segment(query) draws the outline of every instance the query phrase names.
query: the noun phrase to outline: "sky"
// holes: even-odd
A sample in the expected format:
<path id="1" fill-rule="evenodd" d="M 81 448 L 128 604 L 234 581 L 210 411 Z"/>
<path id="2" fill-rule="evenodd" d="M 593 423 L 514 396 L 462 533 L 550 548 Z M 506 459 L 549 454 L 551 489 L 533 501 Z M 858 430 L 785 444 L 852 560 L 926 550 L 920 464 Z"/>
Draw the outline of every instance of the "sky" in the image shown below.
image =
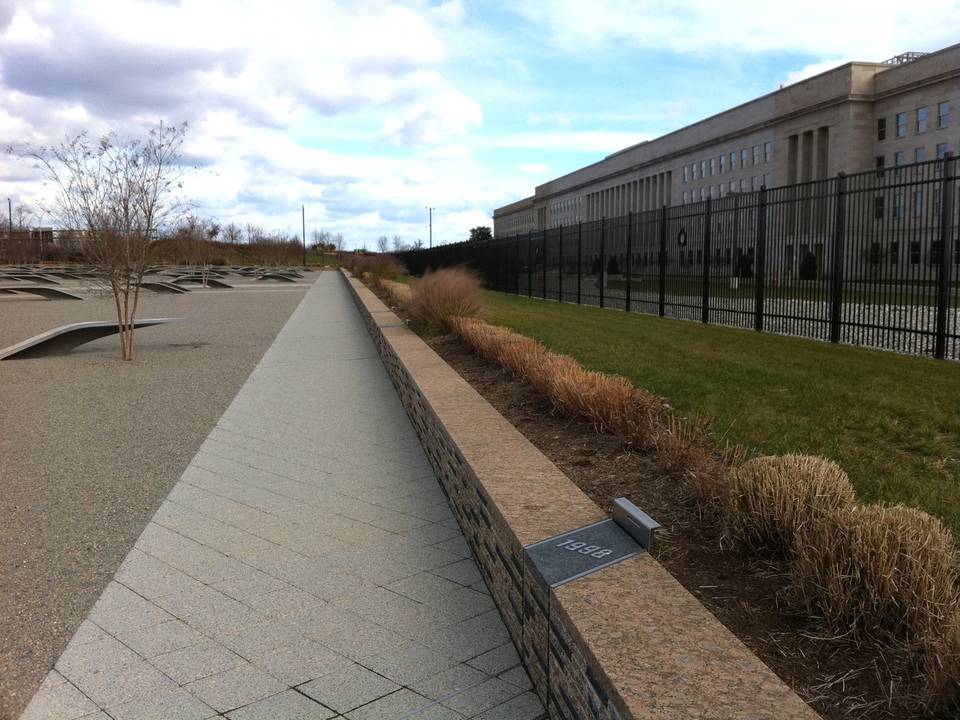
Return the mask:
<path id="1" fill-rule="evenodd" d="M 960 0 L 925 0 L 922 10 L 901 0 L 865 3 L 810 0 L 790 6 L 765 0 L 674 2 L 659 0 L 366 1 L 294 0 L 0 0 L 0 149 L 49 146 L 81 132 L 137 137 L 159 122 L 189 123 L 183 159 L 191 168 L 182 191 L 199 214 L 222 223 L 257 224 L 269 231 L 299 234 L 304 204 L 308 239 L 314 229 L 344 233 L 347 247 L 375 247 L 378 235 L 428 242 L 428 206 L 432 206 L 434 244 L 464 240 L 473 226 L 490 225 L 493 209 L 532 194 L 535 186 L 642 140 L 650 139 L 850 60 L 879 61 L 905 51 L 931 51 L 956 43 Z M 5 151 L 0 152 L 0 197 L 42 208 L 49 191 L 39 168 Z"/>

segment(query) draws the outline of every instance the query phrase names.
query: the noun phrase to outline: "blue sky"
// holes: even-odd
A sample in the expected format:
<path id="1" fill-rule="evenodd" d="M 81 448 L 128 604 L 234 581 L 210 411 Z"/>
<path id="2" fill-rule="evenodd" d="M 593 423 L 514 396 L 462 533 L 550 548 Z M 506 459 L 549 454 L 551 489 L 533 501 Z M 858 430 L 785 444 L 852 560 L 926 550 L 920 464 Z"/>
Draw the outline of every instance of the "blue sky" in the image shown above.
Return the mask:
<path id="1" fill-rule="evenodd" d="M 535 185 L 597 160 L 632 143 L 657 136 L 850 59 L 877 61 L 907 50 L 935 50 L 958 40 L 950 33 L 960 2 L 928 0 L 920 13 L 910 4 L 880 0 L 870 4 L 809 1 L 795 8 L 750 0 L 719 3 L 650 2 L 618 0 L 408 1 L 98 0 L 70 2 L 0 0 L 0 146 L 45 145 L 77 132 L 136 134 L 159 120 L 190 123 L 187 152 L 203 169 L 190 175 L 185 190 L 203 214 L 221 222 L 250 223 L 281 232 L 299 232 L 299 204 L 306 204 L 308 228 L 344 232 L 348 245 L 372 247 L 379 235 L 426 240 L 426 205 L 435 205 L 435 242 L 459 241 L 474 225 L 489 224 L 493 208 L 531 194 Z M 44 205 L 45 191 L 39 173 L 13 157 L 0 157 L 0 194 L 35 208 Z"/>

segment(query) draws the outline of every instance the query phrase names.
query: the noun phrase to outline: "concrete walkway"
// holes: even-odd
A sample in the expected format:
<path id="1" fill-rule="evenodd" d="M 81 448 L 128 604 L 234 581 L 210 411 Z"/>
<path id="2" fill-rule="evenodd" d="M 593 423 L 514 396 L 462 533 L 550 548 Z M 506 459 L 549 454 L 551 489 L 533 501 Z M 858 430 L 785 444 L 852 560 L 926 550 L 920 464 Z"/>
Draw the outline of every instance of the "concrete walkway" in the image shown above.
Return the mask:
<path id="1" fill-rule="evenodd" d="M 325 272 L 309 291 L 151 521 L 25 711 L 21 719 L 197 719 L 224 716 L 238 720 L 330 719 L 334 718 L 534 720 L 544 715 L 405 413 L 339 276 Z"/>

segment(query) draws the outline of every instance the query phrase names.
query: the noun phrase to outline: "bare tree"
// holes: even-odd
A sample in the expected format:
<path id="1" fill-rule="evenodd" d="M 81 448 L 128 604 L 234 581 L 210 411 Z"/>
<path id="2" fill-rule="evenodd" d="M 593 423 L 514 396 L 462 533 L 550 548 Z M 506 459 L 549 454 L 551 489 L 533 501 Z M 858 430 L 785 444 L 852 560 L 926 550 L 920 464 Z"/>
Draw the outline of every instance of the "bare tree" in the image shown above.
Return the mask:
<path id="1" fill-rule="evenodd" d="M 135 323 L 139 302 L 140 283 L 157 250 L 158 231 L 172 221 L 179 208 L 174 196 L 185 171 L 179 163 L 181 149 L 188 126 L 171 126 L 160 122 L 145 138 L 123 139 L 112 133 L 93 143 L 84 132 L 59 145 L 26 152 L 45 169 L 56 192 L 55 209 L 62 226 L 80 229 L 83 254 L 98 268 L 101 280 L 112 291 L 120 330 L 121 359 L 133 360 Z"/>
<path id="2" fill-rule="evenodd" d="M 198 271 L 201 276 L 203 286 L 206 287 L 213 258 L 218 251 L 215 241 L 221 230 L 220 225 L 208 219 L 201 218 L 191 214 L 185 217 L 177 229 L 175 236 L 175 244 L 183 260 Z"/>
<path id="3" fill-rule="evenodd" d="M 235 245 L 241 242 L 243 233 L 241 227 L 232 222 L 223 227 L 222 235 L 224 242 L 233 245 Z"/>
<path id="4" fill-rule="evenodd" d="M 30 228 L 35 214 L 29 206 L 23 203 L 18 203 L 13 209 L 13 225 L 15 230 L 26 230 Z"/>
<path id="5" fill-rule="evenodd" d="M 392 236 L 392 249 L 394 253 L 402 252 L 407 249 L 406 245 L 404 244 L 400 235 L 396 234 Z"/>
<path id="6" fill-rule="evenodd" d="M 389 250 L 389 241 L 387 236 L 383 235 L 378 237 L 377 242 L 378 253 L 387 253 Z"/>

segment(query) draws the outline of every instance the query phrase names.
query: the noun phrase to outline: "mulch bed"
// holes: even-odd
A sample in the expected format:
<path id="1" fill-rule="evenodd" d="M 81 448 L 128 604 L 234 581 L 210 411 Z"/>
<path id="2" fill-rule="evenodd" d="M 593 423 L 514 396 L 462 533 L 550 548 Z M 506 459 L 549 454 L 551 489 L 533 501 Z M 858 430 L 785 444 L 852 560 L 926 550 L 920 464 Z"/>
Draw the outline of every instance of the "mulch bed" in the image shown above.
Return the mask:
<path id="1" fill-rule="evenodd" d="M 609 512 L 614 498 L 627 497 L 661 524 L 654 553 L 671 574 L 737 637 L 825 719 L 834 720 L 928 717 L 946 720 L 948 715 L 924 716 L 917 710 L 923 681 L 913 675 L 905 651 L 895 648 L 860 647 L 843 637 L 833 637 L 813 618 L 795 611 L 786 597 L 787 569 L 781 565 L 742 556 L 728 546 L 715 519 L 703 516 L 681 481 L 672 476 L 648 456 L 631 448 L 622 438 L 597 432 L 591 422 L 559 416 L 548 399 L 524 380 L 474 354 L 461 340 L 449 334 L 422 338 L 521 433 L 602 508 Z M 390 301 L 374 289 L 389 306 Z"/>

